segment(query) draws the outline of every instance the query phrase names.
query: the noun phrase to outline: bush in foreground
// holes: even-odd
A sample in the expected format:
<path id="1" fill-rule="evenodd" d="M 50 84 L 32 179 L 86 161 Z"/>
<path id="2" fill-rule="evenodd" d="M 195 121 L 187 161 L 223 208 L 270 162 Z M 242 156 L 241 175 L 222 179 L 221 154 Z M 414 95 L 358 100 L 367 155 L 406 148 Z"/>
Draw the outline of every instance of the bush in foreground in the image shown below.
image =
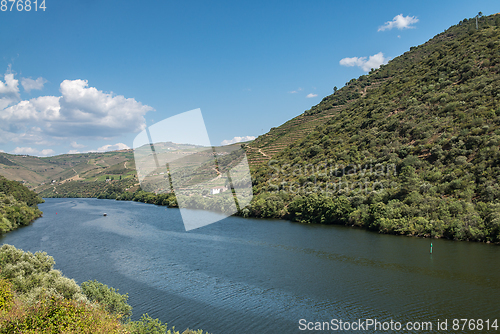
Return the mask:
<path id="1" fill-rule="evenodd" d="M 82 283 L 82 287 L 78 286 L 74 280 L 62 276 L 61 272 L 53 269 L 55 262 L 52 257 L 43 252 L 32 253 L 23 251 L 10 245 L 3 245 L 0 249 L 0 334 L 15 333 L 73 333 L 104 334 L 113 333 L 146 334 L 181 334 L 173 329 L 168 329 L 167 324 L 152 318 L 148 315 L 143 315 L 139 321 L 130 321 L 132 307 L 127 303 L 128 295 L 119 294 L 116 289 L 107 286 L 97 281 L 89 281 Z M 187 329 L 182 334 L 204 334 L 201 330 L 194 331 Z"/>
<path id="2" fill-rule="evenodd" d="M 119 321 L 119 316 L 109 314 L 104 310 L 89 303 L 66 299 L 52 295 L 41 296 L 37 303 L 29 304 L 24 304 L 16 300 L 11 304 L 9 311 L 0 313 L 0 333 L 4 334 L 11 333 L 87 333 L 89 334 L 100 333 L 106 334 L 111 333 L 126 333 Z"/>

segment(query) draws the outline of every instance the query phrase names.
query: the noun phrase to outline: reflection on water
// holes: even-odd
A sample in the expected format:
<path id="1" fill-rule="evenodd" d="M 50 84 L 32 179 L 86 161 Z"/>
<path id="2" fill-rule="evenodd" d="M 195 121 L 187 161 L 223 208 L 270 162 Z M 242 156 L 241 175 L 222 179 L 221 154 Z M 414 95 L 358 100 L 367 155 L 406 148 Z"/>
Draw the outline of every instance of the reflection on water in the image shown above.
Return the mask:
<path id="1" fill-rule="evenodd" d="M 49 199 L 39 207 L 45 215 L 31 226 L 9 233 L 0 240 L 28 251 L 44 250 L 56 259 L 56 267 L 79 282 L 94 278 L 129 295 L 135 318 L 146 312 L 179 328 L 202 328 L 213 333 L 300 333 L 298 320 L 321 321 L 375 318 L 381 321 L 433 321 L 458 318 L 492 319 L 499 316 L 500 270 L 498 263 L 500 246 L 433 239 L 433 254 L 429 254 L 430 240 L 382 235 L 362 230 L 335 226 L 303 225 L 284 221 L 231 218 L 185 233 L 179 210 L 132 202 L 89 199 Z M 193 215 L 206 215 L 204 211 L 192 211 Z"/>

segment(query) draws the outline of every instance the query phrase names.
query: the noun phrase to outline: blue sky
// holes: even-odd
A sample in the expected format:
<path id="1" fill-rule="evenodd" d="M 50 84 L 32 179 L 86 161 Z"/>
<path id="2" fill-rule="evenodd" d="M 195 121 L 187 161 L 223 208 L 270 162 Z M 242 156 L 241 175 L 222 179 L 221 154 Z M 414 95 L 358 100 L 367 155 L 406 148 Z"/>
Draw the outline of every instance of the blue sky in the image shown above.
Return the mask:
<path id="1" fill-rule="evenodd" d="M 212 145 L 218 145 L 249 136 L 256 137 L 302 113 L 351 79 L 366 73 L 371 65 L 376 66 L 409 50 L 411 46 L 419 45 L 463 19 L 473 17 L 481 10 L 486 16 L 500 11 L 500 5 L 495 1 L 250 1 L 246 2 L 212 1 L 45 0 L 46 11 L 10 11 L 10 1 L 6 11 L 0 11 L 0 147 L 3 152 L 44 156 L 73 152 L 100 151 L 131 147 L 135 136 L 145 127 L 177 114 L 197 108 L 201 109 Z"/>

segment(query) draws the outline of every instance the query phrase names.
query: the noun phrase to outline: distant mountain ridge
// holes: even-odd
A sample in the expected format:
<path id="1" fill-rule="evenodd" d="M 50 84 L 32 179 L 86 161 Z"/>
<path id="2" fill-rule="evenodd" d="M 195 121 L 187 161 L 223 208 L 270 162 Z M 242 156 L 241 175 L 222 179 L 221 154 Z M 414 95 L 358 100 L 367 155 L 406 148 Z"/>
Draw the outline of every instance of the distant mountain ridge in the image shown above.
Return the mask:
<path id="1" fill-rule="evenodd" d="M 66 154 L 50 157 L 40 157 L 25 155 L 15 155 L 4 153 L 0 153 L 0 174 L 12 180 L 20 181 L 30 188 L 39 192 L 48 187 L 53 181 L 58 182 L 63 182 L 86 179 L 96 179 L 103 178 L 107 175 L 128 176 L 135 174 L 135 166 L 133 162 L 133 150 L 121 150 L 112 152 L 95 153 Z"/>

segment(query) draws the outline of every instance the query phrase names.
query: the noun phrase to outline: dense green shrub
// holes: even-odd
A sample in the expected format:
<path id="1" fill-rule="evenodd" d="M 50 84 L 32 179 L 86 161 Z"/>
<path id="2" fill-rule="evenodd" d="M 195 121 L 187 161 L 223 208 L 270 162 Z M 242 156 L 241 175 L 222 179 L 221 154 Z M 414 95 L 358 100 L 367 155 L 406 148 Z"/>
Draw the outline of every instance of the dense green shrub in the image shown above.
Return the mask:
<path id="1" fill-rule="evenodd" d="M 61 275 L 59 271 L 53 270 L 54 260 L 45 253 L 38 252 L 34 254 L 20 250 L 10 245 L 3 245 L 0 250 L 0 334 L 23 333 L 85 333 L 92 334 L 96 333 L 179 334 L 179 332 L 168 328 L 157 319 L 153 319 L 146 314 L 137 321 L 130 321 L 131 307 L 126 303 L 128 295 L 121 295 L 114 289 L 96 281 L 83 282 L 81 289 L 74 281 Z M 202 330 L 192 331 L 188 329 L 181 334 L 203 334 Z"/>
<path id="2" fill-rule="evenodd" d="M 98 303 L 103 306 L 106 311 L 112 314 L 120 315 L 123 321 L 128 320 L 132 314 L 132 307 L 127 302 L 128 298 L 128 294 L 119 294 L 114 288 L 106 286 L 104 284 L 94 280 L 81 283 L 81 288 L 83 293 L 90 301 Z"/>
<path id="3" fill-rule="evenodd" d="M 48 295 L 77 300 L 87 300 L 81 292 L 80 288 L 75 281 L 66 277 L 62 276 L 61 272 L 53 269 L 55 262 L 53 258 L 44 252 L 37 252 L 34 254 L 17 249 L 11 245 L 4 244 L 0 249 L 0 278 L 8 279 L 12 284 L 13 289 L 17 292 L 20 297 L 28 302 L 34 302 L 42 295 Z"/>
<path id="4" fill-rule="evenodd" d="M 22 226 L 26 226 L 34 220 L 42 215 L 42 212 L 37 208 L 37 204 L 44 202 L 36 193 L 23 186 L 19 182 L 6 180 L 3 176 L 0 176 L 0 235 L 8 232 Z"/>
<path id="5" fill-rule="evenodd" d="M 134 334 L 180 334 L 180 332 L 175 330 L 175 328 L 169 329 L 166 323 L 162 323 L 160 320 L 151 318 L 148 314 L 144 314 L 146 315 L 142 315 L 141 319 L 137 321 L 133 321 L 129 323 L 125 326 L 127 333 Z M 204 334 L 203 330 L 197 330 L 195 331 L 187 329 L 181 334 Z"/>
<path id="6" fill-rule="evenodd" d="M 43 295 L 33 304 L 15 304 L 8 313 L 5 313 L 0 316 L 0 333 L 4 334 L 19 333 L 84 333 L 93 334 L 100 333 L 104 334 L 119 333 L 125 333 L 118 320 L 118 316 L 110 314 L 85 302 L 79 302 L 54 296 Z"/>
<path id="7" fill-rule="evenodd" d="M 16 181 L 9 181 L 4 177 L 0 175 L 0 193 L 6 194 L 11 196 L 17 201 L 26 203 L 26 205 L 32 207 L 44 202 L 44 200 L 38 196 L 35 192 L 31 191 L 18 182 Z M 3 202 L 6 204 L 11 204 L 7 203 Z"/>
<path id="8" fill-rule="evenodd" d="M 0 279 L 0 312 L 5 311 L 9 311 L 12 305 L 14 296 L 12 289 L 11 283 L 7 280 L 5 279 Z"/>

